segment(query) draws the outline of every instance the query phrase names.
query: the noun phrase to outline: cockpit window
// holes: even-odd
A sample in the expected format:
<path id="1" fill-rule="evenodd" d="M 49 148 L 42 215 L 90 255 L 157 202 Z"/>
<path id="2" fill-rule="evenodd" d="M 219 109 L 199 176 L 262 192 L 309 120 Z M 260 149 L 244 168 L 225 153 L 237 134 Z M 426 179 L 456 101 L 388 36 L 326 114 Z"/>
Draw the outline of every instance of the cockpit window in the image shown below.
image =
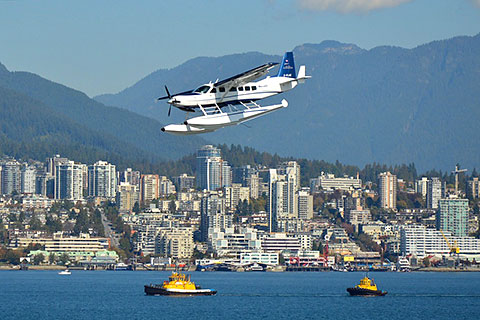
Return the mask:
<path id="1" fill-rule="evenodd" d="M 202 86 L 198 88 L 193 92 L 200 93 L 207 93 L 209 91 L 210 87 L 211 86 Z"/>

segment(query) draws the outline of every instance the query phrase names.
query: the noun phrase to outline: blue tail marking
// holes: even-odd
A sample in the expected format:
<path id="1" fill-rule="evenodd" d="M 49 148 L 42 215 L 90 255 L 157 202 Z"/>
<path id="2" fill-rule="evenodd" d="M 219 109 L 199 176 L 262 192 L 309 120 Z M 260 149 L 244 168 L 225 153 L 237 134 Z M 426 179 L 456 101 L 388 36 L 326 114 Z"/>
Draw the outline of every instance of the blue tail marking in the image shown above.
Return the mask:
<path id="1" fill-rule="evenodd" d="M 286 52 L 284 55 L 283 59 L 279 72 L 277 76 L 280 77 L 285 77 L 296 78 L 296 75 L 294 61 L 293 52 Z"/>

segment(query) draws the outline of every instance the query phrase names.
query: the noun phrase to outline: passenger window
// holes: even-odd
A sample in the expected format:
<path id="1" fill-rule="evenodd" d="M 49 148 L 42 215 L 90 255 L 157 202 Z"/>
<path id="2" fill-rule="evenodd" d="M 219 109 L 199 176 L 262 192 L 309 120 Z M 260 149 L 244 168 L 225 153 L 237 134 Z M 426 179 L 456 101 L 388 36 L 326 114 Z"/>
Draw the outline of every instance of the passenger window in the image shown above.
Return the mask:
<path id="1" fill-rule="evenodd" d="M 220 87 L 219 90 L 221 92 L 225 92 L 225 88 L 224 87 Z"/>
<path id="2" fill-rule="evenodd" d="M 230 92 L 234 91 L 233 92 L 238 90 L 234 87 L 232 87 L 232 89 L 231 87 L 229 91 L 232 91 Z"/>
<path id="3" fill-rule="evenodd" d="M 252 89 L 253 91 L 258 89 L 257 88 L 256 86 L 252 86 Z"/>
<path id="4" fill-rule="evenodd" d="M 216 93 L 217 92 L 216 88 L 213 88 L 211 91 L 211 93 Z"/>
<path id="5" fill-rule="evenodd" d="M 250 91 L 250 87 L 249 86 L 245 86 L 245 91 Z"/>
<path id="6" fill-rule="evenodd" d="M 238 91 L 243 91 L 243 87 L 238 87 Z"/>

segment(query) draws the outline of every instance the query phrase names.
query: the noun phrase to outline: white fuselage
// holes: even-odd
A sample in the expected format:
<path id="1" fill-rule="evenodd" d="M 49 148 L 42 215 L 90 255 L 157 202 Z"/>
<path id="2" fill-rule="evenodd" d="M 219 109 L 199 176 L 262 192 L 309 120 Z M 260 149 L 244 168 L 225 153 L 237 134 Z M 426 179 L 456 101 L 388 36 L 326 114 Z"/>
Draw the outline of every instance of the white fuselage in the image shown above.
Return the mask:
<path id="1" fill-rule="evenodd" d="M 221 86 L 215 88 L 214 83 L 204 84 L 191 93 L 176 95 L 167 102 L 181 109 L 186 109 L 200 107 L 205 107 L 218 105 L 219 106 L 230 104 L 238 104 L 242 102 L 248 102 L 255 101 L 267 98 L 295 88 L 300 79 L 285 77 L 268 77 L 259 81 L 247 83 L 237 87 L 233 87 L 229 89 Z"/>

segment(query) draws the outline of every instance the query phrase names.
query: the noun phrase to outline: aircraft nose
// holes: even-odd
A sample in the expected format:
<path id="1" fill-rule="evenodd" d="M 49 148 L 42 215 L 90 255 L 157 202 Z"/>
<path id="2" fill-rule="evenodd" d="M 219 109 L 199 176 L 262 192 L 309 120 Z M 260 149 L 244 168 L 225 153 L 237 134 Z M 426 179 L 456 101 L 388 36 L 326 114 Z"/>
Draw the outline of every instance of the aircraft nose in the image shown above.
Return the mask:
<path id="1" fill-rule="evenodd" d="M 165 132 L 165 127 L 162 127 L 161 130 L 163 132 Z"/>

